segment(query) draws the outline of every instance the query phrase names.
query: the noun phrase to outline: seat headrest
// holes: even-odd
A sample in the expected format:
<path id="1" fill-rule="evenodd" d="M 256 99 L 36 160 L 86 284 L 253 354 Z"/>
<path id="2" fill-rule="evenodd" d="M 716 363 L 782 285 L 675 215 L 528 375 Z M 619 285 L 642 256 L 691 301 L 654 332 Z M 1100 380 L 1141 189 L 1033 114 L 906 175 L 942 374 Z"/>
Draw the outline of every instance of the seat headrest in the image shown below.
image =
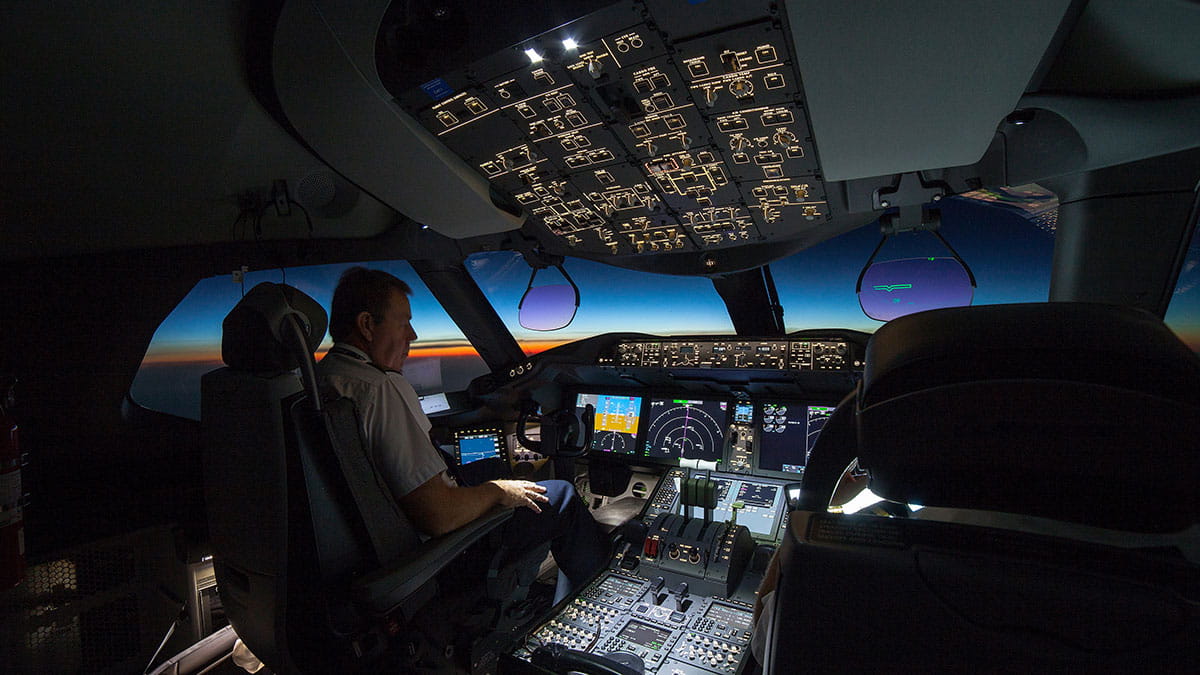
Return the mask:
<path id="1" fill-rule="evenodd" d="M 870 473 L 872 491 L 888 499 L 926 505 L 1004 511 L 1127 530 L 1171 531 L 1196 523 L 1200 510 L 1195 483 L 1200 462 L 1200 360 L 1157 317 L 1137 309 L 1082 303 L 1044 303 L 942 309 L 901 317 L 881 327 L 868 344 L 865 370 L 857 406 L 859 465 Z"/>
<path id="2" fill-rule="evenodd" d="M 1058 302 L 963 307 L 926 311 L 898 318 L 882 326 L 868 343 L 860 408 L 902 393 L 958 382 L 1020 378 L 1055 379 L 1115 386 L 1200 404 L 1200 359 L 1156 317 L 1142 310 L 1112 305 Z"/>
<path id="3" fill-rule="evenodd" d="M 230 368 L 255 372 L 281 372 L 299 368 L 301 355 L 287 349 L 284 337 L 285 319 L 291 315 L 296 318 L 304 335 L 309 356 L 320 345 L 327 327 L 327 316 L 325 310 L 314 299 L 293 287 L 283 284 L 265 282 L 257 285 L 245 295 L 224 319 L 222 327 L 222 359 Z"/>

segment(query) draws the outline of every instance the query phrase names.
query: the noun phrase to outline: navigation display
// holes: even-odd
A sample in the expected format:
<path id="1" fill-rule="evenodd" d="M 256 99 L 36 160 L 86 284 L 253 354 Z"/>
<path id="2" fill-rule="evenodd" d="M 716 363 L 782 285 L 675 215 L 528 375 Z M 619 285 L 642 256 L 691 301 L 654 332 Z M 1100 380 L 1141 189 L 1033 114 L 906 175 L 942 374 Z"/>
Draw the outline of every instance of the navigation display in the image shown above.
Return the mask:
<path id="1" fill-rule="evenodd" d="M 577 397 L 576 410 L 582 414 L 585 406 L 591 404 L 595 407 L 593 439 L 591 445 L 591 450 L 623 454 L 632 454 L 636 452 L 636 439 L 639 427 L 642 398 L 638 396 L 593 394 L 581 393 Z"/>
<path id="2" fill-rule="evenodd" d="M 650 401 L 648 413 L 649 423 L 646 434 L 644 446 L 646 457 L 671 460 L 687 459 L 711 462 L 720 462 L 723 453 L 728 403 L 723 401 L 664 399 L 655 398 Z"/>
<path id="3" fill-rule="evenodd" d="M 458 432 L 456 436 L 455 455 L 459 465 L 463 466 L 485 459 L 502 457 L 502 443 L 499 431 L 486 430 L 488 431 L 470 431 Z"/>

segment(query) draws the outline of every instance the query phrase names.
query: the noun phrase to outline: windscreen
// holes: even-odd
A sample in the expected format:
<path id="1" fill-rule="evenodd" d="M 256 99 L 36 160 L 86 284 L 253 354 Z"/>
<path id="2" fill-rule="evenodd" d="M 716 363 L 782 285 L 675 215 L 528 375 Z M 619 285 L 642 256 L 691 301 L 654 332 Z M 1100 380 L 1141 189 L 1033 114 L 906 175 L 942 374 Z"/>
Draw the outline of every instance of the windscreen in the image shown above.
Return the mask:
<path id="1" fill-rule="evenodd" d="M 265 281 L 287 283 L 309 295 L 328 311 L 338 278 L 353 263 L 285 268 L 217 276 L 200 281 L 158 327 L 135 377 L 130 393 L 132 399 L 145 407 L 183 417 L 200 419 L 200 378 L 205 373 L 221 367 L 221 328 L 223 319 L 241 298 L 245 290 Z M 472 379 L 488 371 L 485 363 L 406 261 L 379 261 L 363 264 L 368 268 L 385 270 L 406 282 L 413 290 L 410 301 L 413 314 L 412 325 L 418 336 L 404 367 L 404 374 L 419 395 L 464 390 Z M 331 344 L 327 336 L 317 353 L 319 359 Z"/>
<path id="2" fill-rule="evenodd" d="M 544 332 L 525 329 L 519 321 L 518 305 L 529 282 L 530 268 L 519 253 L 504 251 L 477 253 L 468 258 L 467 267 L 491 304 L 527 354 L 533 354 L 570 341 L 610 332 L 636 332 L 660 335 L 683 334 L 732 334 L 734 330 L 723 302 L 707 278 L 665 275 L 626 269 L 578 258 L 567 258 L 563 267 L 580 289 L 580 303 L 573 322 L 561 330 Z"/>

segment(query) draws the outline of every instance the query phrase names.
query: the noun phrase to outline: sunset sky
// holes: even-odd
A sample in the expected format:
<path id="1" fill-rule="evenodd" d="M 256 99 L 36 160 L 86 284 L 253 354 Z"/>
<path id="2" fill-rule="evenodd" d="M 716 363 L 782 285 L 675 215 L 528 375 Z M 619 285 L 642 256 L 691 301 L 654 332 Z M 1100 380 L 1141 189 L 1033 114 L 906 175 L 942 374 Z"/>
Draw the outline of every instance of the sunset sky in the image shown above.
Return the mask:
<path id="1" fill-rule="evenodd" d="M 581 304 L 573 324 L 560 331 L 541 333 L 520 328 L 516 308 L 529 278 L 529 268 L 515 252 L 499 252 L 474 255 L 465 264 L 527 354 L 577 339 L 606 332 L 637 331 L 663 335 L 734 332 L 723 304 L 708 279 L 641 273 L 579 259 L 569 259 L 564 266 L 581 289 Z M 973 304 L 1043 301 L 1047 298 L 1054 241 L 1052 232 L 1035 226 L 1016 209 L 969 200 L 951 199 L 943 201 L 942 233 L 971 267 L 978 282 Z M 853 284 L 880 236 L 877 224 L 872 224 L 770 264 L 785 311 L 785 324 L 789 331 L 807 328 L 848 328 L 873 332 L 881 324 L 861 314 Z M 243 286 L 224 276 L 201 281 L 160 327 L 144 360 L 147 364 L 218 361 L 221 320 L 240 298 Z M 419 335 L 412 355 L 454 358 L 476 353 L 407 262 L 371 262 L 370 266 L 391 272 L 412 285 L 413 326 Z M 1200 347 L 1200 250 L 1194 241 L 1166 321 L 1194 348 Z M 287 269 L 286 282 L 309 294 L 327 309 L 338 277 L 349 264 Z M 893 236 L 879 253 L 878 260 L 947 255 L 946 249 L 928 232 Z M 286 281 L 281 270 L 247 273 L 244 286 L 247 290 L 261 281 Z M 564 282 L 554 269 L 538 273 L 537 285 Z"/>

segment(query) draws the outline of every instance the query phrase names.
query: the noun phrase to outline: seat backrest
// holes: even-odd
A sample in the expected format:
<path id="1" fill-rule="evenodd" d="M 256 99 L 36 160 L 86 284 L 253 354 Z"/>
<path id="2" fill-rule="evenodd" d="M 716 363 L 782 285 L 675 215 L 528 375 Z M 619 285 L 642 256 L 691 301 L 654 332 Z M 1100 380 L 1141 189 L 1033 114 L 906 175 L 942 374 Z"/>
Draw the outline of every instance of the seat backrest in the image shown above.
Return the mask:
<path id="1" fill-rule="evenodd" d="M 1196 487 L 1200 454 L 1200 360 L 1153 315 L 1128 308 L 1072 303 L 1044 303 L 935 310 L 899 318 L 881 327 L 868 344 L 866 368 L 854 408 L 858 465 L 868 472 L 871 492 L 890 500 L 982 514 L 990 526 L 824 513 L 824 504 L 793 513 L 779 554 L 781 568 L 766 656 L 768 672 L 862 667 L 1013 670 L 1179 668 L 1200 656 L 1200 568 L 1171 537 L 1195 537 L 1200 516 Z M 1019 522 L 1049 523 L 1049 535 L 1020 531 Z"/>
<path id="2" fill-rule="evenodd" d="M 1194 488 L 1200 472 L 1200 360 L 1157 318 L 1144 311 L 1124 307 L 1079 303 L 1043 303 L 943 309 L 902 317 L 881 327 L 869 342 L 857 413 L 859 466 L 870 473 L 870 489 L 881 497 L 907 503 L 1019 513 L 1115 529 L 1148 532 L 1174 532 L 1200 520 L 1200 492 Z"/>
<path id="3" fill-rule="evenodd" d="M 415 529 L 404 519 L 389 494 L 374 495 L 385 506 L 363 515 L 339 463 L 338 442 L 363 456 L 353 404 L 346 400 L 323 402 L 317 396 L 312 354 L 326 331 L 326 314 L 319 304 L 296 289 L 266 282 L 249 291 L 223 322 L 222 356 L 228 367 L 208 373 L 202 380 L 201 426 L 204 446 L 205 495 L 218 584 L 227 615 L 241 638 L 259 658 L 276 670 L 294 670 L 296 663 L 320 664 L 330 624 L 339 622 L 338 607 L 352 579 L 380 566 L 380 550 L 399 551 L 419 543 Z M 368 531 L 367 518 L 383 522 L 392 539 L 381 546 Z"/>

